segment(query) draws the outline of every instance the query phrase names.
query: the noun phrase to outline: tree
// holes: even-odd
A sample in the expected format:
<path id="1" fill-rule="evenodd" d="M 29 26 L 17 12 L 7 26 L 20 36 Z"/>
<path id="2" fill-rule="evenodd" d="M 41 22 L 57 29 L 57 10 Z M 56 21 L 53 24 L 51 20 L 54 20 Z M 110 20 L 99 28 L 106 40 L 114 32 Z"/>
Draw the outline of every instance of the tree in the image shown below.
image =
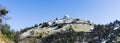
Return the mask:
<path id="1" fill-rule="evenodd" d="M 9 12 L 4 8 L 2 9 L 0 9 L 0 16 L 3 16 L 7 14 Z"/>
<path id="2" fill-rule="evenodd" d="M 50 25 L 46 22 L 45 21 L 42 25 L 42 27 L 48 27 Z"/>
<path id="3" fill-rule="evenodd" d="M 34 27 L 37 27 L 39 25 L 35 24 Z"/>
<path id="4" fill-rule="evenodd" d="M 14 34 L 14 33 L 11 29 L 10 31 L 10 26 L 8 24 L 4 24 L 2 23 L 3 19 L 3 18 L 8 12 L 9 11 L 4 8 L 1 8 L 1 5 L 0 7 L 0 24 L 1 22 L 0 26 L 1 28 L 0 29 L 2 34 L 4 35 L 11 40 L 13 40 L 15 35 Z"/>
<path id="5" fill-rule="evenodd" d="M 0 17 L 0 23 L 2 23 L 2 17 L 6 15 L 8 12 L 5 8 L 1 9 L 0 10 L 0 15 L 1 19 Z"/>
<path id="6" fill-rule="evenodd" d="M 13 31 L 14 30 L 10 30 L 10 26 L 8 24 L 4 24 L 6 25 L 3 25 L 1 30 L 2 34 L 3 34 L 10 39 L 13 40 L 15 35 Z"/>
<path id="7" fill-rule="evenodd" d="M 87 23 L 91 23 L 88 19 Z"/>

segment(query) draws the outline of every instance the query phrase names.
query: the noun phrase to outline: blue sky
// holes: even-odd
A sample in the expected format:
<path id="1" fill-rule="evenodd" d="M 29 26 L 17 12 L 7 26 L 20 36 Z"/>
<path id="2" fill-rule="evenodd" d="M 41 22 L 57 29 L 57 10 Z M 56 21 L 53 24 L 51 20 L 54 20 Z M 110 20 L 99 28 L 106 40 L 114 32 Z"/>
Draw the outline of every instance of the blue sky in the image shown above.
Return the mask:
<path id="1" fill-rule="evenodd" d="M 11 27 L 11 29 L 17 30 L 24 29 L 22 28 L 33 26 L 35 24 L 37 24 L 48 21 L 57 17 L 57 18 L 61 18 L 65 15 L 68 15 L 73 18 L 78 18 L 86 20 L 89 20 L 94 23 L 105 24 L 113 21 L 117 19 L 119 20 L 120 18 L 120 0 L 0 0 L 0 3 L 1 5 L 9 10 L 9 12 L 7 16 L 11 17 L 13 19 L 8 20 L 7 22 Z"/>

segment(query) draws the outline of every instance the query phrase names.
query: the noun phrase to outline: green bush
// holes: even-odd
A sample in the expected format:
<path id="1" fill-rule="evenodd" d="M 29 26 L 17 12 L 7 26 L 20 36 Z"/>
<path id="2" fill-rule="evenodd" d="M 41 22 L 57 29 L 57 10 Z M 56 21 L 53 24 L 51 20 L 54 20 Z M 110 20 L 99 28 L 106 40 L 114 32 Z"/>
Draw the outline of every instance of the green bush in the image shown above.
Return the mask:
<path id="1" fill-rule="evenodd" d="M 50 25 L 46 22 L 42 24 L 42 27 L 48 27 Z"/>
<path id="2" fill-rule="evenodd" d="M 3 25 L 1 29 L 1 33 L 8 37 L 10 40 L 13 40 L 15 36 L 14 32 L 10 30 L 10 26 L 6 24 L 4 25 Z"/>

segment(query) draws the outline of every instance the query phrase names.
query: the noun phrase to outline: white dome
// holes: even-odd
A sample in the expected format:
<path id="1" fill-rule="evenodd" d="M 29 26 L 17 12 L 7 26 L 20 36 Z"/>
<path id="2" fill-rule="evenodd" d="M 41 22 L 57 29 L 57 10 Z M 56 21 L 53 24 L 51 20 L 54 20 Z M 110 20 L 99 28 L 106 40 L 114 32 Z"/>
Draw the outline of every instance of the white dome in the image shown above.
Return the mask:
<path id="1" fill-rule="evenodd" d="M 68 15 L 66 15 L 65 14 L 64 19 L 70 18 Z"/>

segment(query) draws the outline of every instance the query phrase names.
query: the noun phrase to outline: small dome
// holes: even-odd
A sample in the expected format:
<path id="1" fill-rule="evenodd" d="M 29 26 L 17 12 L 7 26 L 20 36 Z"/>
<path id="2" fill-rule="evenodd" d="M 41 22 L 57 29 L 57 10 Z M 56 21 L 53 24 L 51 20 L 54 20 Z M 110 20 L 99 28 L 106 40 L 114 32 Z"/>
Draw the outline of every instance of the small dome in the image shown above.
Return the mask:
<path id="1" fill-rule="evenodd" d="M 65 15 L 64 18 L 65 19 L 70 18 L 69 15 Z"/>

